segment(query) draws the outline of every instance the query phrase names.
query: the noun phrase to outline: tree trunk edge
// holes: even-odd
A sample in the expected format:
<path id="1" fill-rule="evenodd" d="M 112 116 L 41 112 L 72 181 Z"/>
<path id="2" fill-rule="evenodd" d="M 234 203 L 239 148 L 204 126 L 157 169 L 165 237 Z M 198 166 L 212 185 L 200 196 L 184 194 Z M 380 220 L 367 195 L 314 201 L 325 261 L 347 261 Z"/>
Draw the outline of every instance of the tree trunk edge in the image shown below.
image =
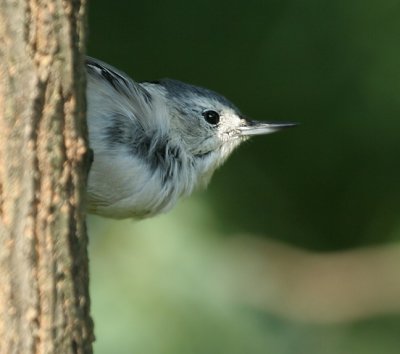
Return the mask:
<path id="1" fill-rule="evenodd" d="M 0 141 L 0 284 L 0 354 L 28 353 L 92 353 L 93 323 L 90 314 L 88 244 L 86 229 L 84 204 L 85 186 L 89 169 L 86 119 L 85 85 L 86 0 L 0 0 L 1 11 L 0 16 L 0 127 L 3 137 Z"/>

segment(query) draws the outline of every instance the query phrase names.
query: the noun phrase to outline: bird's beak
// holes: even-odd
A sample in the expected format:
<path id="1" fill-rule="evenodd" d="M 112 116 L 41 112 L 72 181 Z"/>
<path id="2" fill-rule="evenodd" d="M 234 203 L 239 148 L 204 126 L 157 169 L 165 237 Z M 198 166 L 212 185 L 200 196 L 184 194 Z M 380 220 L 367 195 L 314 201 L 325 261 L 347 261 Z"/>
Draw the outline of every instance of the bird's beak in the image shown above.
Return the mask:
<path id="1" fill-rule="evenodd" d="M 239 128 L 241 136 L 247 136 L 260 135 L 272 133 L 285 128 L 292 127 L 298 125 L 298 123 L 292 122 L 264 122 L 260 121 L 246 120 L 244 125 Z"/>

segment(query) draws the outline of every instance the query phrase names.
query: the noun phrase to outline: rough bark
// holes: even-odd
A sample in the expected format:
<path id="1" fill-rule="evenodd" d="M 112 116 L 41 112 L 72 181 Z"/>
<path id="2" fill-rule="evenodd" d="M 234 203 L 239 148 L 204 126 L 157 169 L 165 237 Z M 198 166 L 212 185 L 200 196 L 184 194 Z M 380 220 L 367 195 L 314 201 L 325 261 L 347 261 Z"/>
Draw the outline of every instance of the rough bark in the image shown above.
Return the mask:
<path id="1" fill-rule="evenodd" d="M 85 84 L 83 64 L 85 38 L 85 0 L 0 0 L 0 247 L 0 354 L 25 353 L 91 353 L 93 334 L 89 311 L 87 241 L 84 213 L 82 203 L 87 171 L 86 125 L 84 119 L 85 103 L 84 94 Z"/>

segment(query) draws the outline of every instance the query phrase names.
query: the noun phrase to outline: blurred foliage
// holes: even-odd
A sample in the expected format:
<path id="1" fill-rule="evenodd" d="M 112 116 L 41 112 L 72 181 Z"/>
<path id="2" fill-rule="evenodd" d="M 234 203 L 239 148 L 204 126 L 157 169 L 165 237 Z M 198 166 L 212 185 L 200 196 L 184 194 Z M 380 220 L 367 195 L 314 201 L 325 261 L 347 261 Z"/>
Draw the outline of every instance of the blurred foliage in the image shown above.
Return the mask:
<path id="1" fill-rule="evenodd" d="M 91 3 L 89 18 L 89 53 L 125 71 L 137 80 L 170 77 L 213 89 L 227 96 L 249 116 L 255 119 L 300 121 L 302 126 L 269 136 L 257 138 L 241 147 L 216 174 L 206 192 L 198 193 L 188 202 L 206 205 L 207 212 L 196 232 L 224 237 L 243 232 L 271 237 L 314 250 L 332 250 L 400 240 L 400 166 L 398 162 L 400 117 L 400 2 L 392 0 L 319 1 L 315 0 L 225 1 L 186 1 L 112 2 L 99 0 Z M 107 314 L 111 316 L 110 322 L 119 321 L 113 315 L 115 304 L 123 314 L 131 293 L 125 289 L 104 289 L 100 283 L 114 277 L 101 262 L 120 262 L 121 241 L 127 239 L 114 232 L 123 228 L 117 225 L 104 240 L 99 235 L 105 232 L 94 225 L 105 223 L 95 218 L 92 225 L 92 259 L 94 310 L 97 321 L 98 353 L 258 353 L 270 340 L 279 346 L 294 345 L 292 349 L 276 349 L 273 353 L 377 353 L 371 347 L 370 332 L 375 332 L 376 343 L 393 342 L 399 347 L 399 340 L 391 337 L 393 324 L 400 325 L 398 320 L 379 320 L 358 328 L 351 345 L 345 328 L 312 330 L 285 325 L 274 335 L 270 325 L 264 325 L 267 336 L 263 339 L 263 325 L 257 326 L 231 314 L 223 321 L 213 319 L 212 308 L 201 307 L 193 313 L 191 301 L 169 307 L 159 326 L 171 332 L 176 324 L 185 333 L 171 335 L 176 344 L 157 349 L 157 338 L 148 336 L 160 309 L 145 307 L 139 324 L 120 323 L 118 328 L 103 322 Z M 310 343 L 314 333 L 326 334 L 330 349 L 323 350 L 315 343 L 301 348 L 300 339 Z M 128 276 L 135 263 L 128 258 L 117 272 L 126 272 L 115 280 L 116 285 Z M 175 227 L 173 234 L 182 226 L 182 216 L 178 210 L 165 216 Z M 164 238 L 172 237 L 152 219 L 142 225 L 155 225 L 150 234 L 160 232 Z M 112 350 L 105 343 L 120 343 L 121 338 L 126 338 L 125 349 Z M 185 318 L 201 316 L 194 330 L 177 312 Z M 184 347 L 182 337 L 193 339 L 193 348 Z M 141 232 L 132 227 L 131 238 L 137 238 Z M 231 339 L 243 338 L 244 342 L 236 347 Z M 224 332 L 215 340 L 215 325 Z M 226 329 L 226 323 L 243 322 Z M 134 224 L 117 222 L 125 228 Z M 245 334 L 259 331 L 252 338 Z M 128 247 L 133 247 L 136 241 L 129 241 Z M 138 322 L 137 312 L 130 314 Z M 196 339 L 199 330 L 205 336 Z M 184 326 L 173 323 L 181 320 Z M 112 342 L 113 335 L 120 340 Z"/>
<path id="2" fill-rule="evenodd" d="M 115 2 L 110 8 L 109 2 L 97 1 L 90 10 L 90 28 L 89 53 L 122 68 L 138 80 L 171 77 L 215 89 L 227 96 L 252 118 L 278 120 L 295 120 L 303 123 L 299 128 L 252 141 L 238 152 L 215 178 L 208 192 L 210 204 L 220 216 L 220 228 L 227 233 L 239 230 L 270 233 L 284 239 L 309 247 L 332 249 L 388 240 L 399 226 L 400 168 L 398 161 L 400 121 L 400 47 L 399 2 L 388 0 L 380 2 L 355 0 L 351 2 L 303 1 L 274 1 L 218 2 L 206 1 L 143 2 L 139 4 L 126 1 Z"/>

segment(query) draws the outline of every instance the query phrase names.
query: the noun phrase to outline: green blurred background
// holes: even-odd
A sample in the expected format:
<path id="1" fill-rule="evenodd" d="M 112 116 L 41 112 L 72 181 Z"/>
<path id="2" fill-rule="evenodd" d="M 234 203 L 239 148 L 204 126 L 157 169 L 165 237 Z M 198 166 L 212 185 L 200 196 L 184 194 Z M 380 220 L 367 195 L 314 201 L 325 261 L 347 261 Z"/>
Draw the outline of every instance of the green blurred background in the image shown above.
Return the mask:
<path id="1" fill-rule="evenodd" d="M 315 251 L 335 251 L 397 242 L 400 238 L 400 166 L 398 162 L 400 123 L 400 2 L 392 0 L 319 1 L 315 0 L 226 1 L 111 1 L 98 0 L 90 4 L 88 53 L 125 71 L 138 81 L 168 77 L 210 88 L 227 96 L 251 118 L 263 120 L 291 120 L 301 122 L 299 127 L 266 137 L 259 137 L 241 147 L 215 175 L 208 189 L 180 202 L 174 211 L 158 218 L 139 222 L 127 221 L 111 221 L 95 217 L 90 217 L 92 297 L 97 339 L 95 353 L 187 354 L 198 353 L 268 353 L 281 354 L 398 353 L 400 346 L 400 315 L 393 313 L 345 323 L 322 325 L 297 322 L 253 307 L 233 305 L 219 285 L 225 280 L 212 275 L 216 248 L 238 234 L 256 235 Z"/>

